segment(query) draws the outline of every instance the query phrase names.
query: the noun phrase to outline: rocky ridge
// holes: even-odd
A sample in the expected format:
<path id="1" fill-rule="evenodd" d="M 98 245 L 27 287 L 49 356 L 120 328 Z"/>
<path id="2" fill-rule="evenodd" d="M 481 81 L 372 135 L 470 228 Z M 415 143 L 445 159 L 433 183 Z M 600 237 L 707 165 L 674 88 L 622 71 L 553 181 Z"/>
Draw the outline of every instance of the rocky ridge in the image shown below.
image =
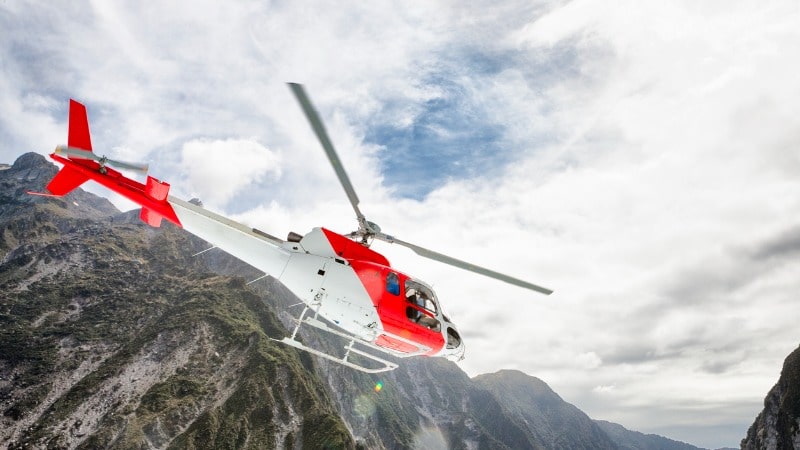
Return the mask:
<path id="1" fill-rule="evenodd" d="M 169 226 L 156 230 L 131 222 L 106 201 L 79 190 L 63 199 L 29 196 L 25 189 L 41 190 L 56 170 L 39 155 L 27 154 L 0 174 L 0 291 L 0 447 L 9 448 L 355 448 L 355 443 L 307 360 L 268 339 L 285 331 L 273 312 L 240 279 L 213 274 L 200 261 L 190 258 L 192 243 L 184 232 Z"/>
<path id="2" fill-rule="evenodd" d="M 800 450 L 800 346 L 786 358 L 778 382 L 768 393 L 764 401 L 764 409 L 755 420 L 741 443 L 741 448 L 749 450 L 762 449 L 774 450 L 785 449 Z"/>

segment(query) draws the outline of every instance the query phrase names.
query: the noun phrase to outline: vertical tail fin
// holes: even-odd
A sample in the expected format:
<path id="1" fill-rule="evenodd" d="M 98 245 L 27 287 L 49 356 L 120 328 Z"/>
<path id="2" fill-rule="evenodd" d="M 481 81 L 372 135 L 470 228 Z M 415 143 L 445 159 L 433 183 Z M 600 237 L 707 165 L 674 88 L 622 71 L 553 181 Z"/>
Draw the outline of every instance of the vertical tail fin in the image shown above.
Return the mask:
<path id="1" fill-rule="evenodd" d="M 70 99 L 69 108 L 68 137 L 68 146 L 90 151 L 92 150 L 88 119 L 85 106 L 77 101 Z M 47 186 L 47 190 L 56 196 L 62 196 L 67 194 L 88 180 L 90 178 L 77 169 L 65 165 L 56 175 Z"/>
<path id="2" fill-rule="evenodd" d="M 68 139 L 68 146 L 91 151 L 92 149 L 88 120 L 85 106 L 77 101 L 70 99 L 69 110 Z"/>

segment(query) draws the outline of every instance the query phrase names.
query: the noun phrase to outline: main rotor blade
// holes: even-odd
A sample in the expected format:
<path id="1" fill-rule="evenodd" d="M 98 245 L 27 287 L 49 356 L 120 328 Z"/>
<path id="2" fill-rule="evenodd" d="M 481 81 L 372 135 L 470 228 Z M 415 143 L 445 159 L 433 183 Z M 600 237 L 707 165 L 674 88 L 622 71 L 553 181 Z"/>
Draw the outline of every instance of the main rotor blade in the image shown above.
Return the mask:
<path id="1" fill-rule="evenodd" d="M 489 277 L 503 281 L 507 283 L 535 291 L 549 296 L 554 291 L 489 269 L 487 269 L 434 251 L 400 240 L 391 236 L 380 233 L 375 237 L 390 243 L 395 243 L 409 248 L 416 253 L 421 256 L 451 265 Z"/>
<path id="2" fill-rule="evenodd" d="M 328 136 L 321 119 L 312 105 L 302 85 L 295 83 L 288 83 L 304 112 L 328 157 L 341 184 L 345 191 L 358 219 L 360 225 L 366 227 L 366 221 L 365 217 L 358 208 L 359 200 L 346 172 Z"/>

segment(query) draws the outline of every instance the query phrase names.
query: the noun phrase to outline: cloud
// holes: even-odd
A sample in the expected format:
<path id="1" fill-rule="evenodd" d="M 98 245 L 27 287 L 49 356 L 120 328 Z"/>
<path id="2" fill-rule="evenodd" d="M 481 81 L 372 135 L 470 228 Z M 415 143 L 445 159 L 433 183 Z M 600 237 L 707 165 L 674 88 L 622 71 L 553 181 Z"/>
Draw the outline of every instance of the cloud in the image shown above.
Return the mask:
<path id="1" fill-rule="evenodd" d="M 227 139 L 225 140 L 191 140 L 182 146 L 182 164 L 188 172 L 189 182 L 198 189 L 198 194 L 202 200 L 213 206 L 222 206 L 232 199 L 240 190 L 252 184 L 257 184 L 269 175 L 275 179 L 280 177 L 280 161 L 276 155 L 260 144 L 252 140 L 240 139 Z"/>
<path id="2" fill-rule="evenodd" d="M 95 146 L 122 160 L 147 160 L 154 175 L 172 183 L 175 196 L 199 196 L 230 216 L 277 235 L 322 225 L 347 233 L 356 227 L 353 212 L 285 81 L 305 83 L 358 193 L 366 216 L 402 239 L 553 288 L 556 294 L 547 298 L 422 259 L 406 249 L 375 243 L 396 267 L 433 284 L 445 310 L 459 326 L 468 348 L 462 367 L 471 375 L 513 367 L 547 380 L 560 395 L 595 417 L 707 446 L 735 446 L 759 410 L 764 396 L 777 378 L 784 356 L 797 346 L 798 239 L 800 199 L 800 131 L 798 61 L 785 55 L 800 54 L 799 12 L 793 2 L 753 3 L 627 2 L 611 6 L 580 0 L 405 5 L 402 10 L 380 2 L 343 5 L 339 2 L 150 4 L 81 4 L 55 9 L 45 2 L 13 2 L 0 8 L 0 24 L 10 38 L 0 41 L 0 131 L 2 159 L 10 163 L 22 150 L 51 148 L 65 139 L 67 96 L 87 102 Z"/>
<path id="3" fill-rule="evenodd" d="M 800 251 L 800 227 L 795 227 L 780 233 L 773 238 L 762 244 L 752 252 L 752 258 L 756 260 L 781 261 L 790 258 Z"/>

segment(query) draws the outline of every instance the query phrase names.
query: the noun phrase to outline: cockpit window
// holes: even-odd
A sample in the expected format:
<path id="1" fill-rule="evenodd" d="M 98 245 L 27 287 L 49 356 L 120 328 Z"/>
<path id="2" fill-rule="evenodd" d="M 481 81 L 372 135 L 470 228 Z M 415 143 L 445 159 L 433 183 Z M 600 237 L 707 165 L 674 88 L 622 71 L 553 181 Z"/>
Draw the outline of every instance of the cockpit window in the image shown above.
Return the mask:
<path id="1" fill-rule="evenodd" d="M 400 295 L 400 287 L 399 278 L 397 274 L 393 272 L 389 272 L 386 278 L 386 288 L 388 292 L 394 295 Z"/>
<path id="2" fill-rule="evenodd" d="M 433 292 L 426 286 L 412 280 L 407 280 L 405 284 L 405 295 L 407 302 L 415 306 L 407 306 L 406 310 L 406 314 L 410 321 L 419 324 L 439 333 L 442 327 L 436 317 L 438 310 Z"/>

